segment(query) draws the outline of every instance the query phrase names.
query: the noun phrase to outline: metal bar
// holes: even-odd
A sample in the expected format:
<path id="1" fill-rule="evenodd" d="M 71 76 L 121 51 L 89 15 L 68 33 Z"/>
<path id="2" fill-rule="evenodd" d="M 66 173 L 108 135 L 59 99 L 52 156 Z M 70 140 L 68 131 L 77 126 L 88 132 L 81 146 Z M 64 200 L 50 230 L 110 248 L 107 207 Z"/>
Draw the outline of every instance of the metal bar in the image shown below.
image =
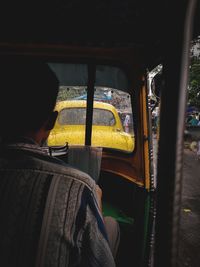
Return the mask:
<path id="1" fill-rule="evenodd" d="M 95 83 L 96 69 L 96 65 L 94 64 L 88 64 L 88 78 L 87 95 L 87 106 L 86 119 L 86 123 L 85 140 L 85 145 L 91 145 L 92 128 L 93 114 L 93 107 L 94 89 Z"/>

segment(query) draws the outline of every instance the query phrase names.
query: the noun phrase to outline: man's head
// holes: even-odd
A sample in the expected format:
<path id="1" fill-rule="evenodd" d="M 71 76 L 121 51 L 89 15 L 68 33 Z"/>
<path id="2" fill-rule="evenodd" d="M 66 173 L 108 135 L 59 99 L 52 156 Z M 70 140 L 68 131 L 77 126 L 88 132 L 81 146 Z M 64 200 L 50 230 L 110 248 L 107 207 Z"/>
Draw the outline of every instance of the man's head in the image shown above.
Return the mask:
<path id="1" fill-rule="evenodd" d="M 48 133 L 53 126 L 57 115 L 57 113 L 53 112 L 55 105 L 58 92 L 58 88 L 59 84 L 54 72 L 49 67 L 46 63 L 37 61 L 21 59 L 6 59 L 1 60 L 0 71 L 0 117 L 1 127 L 0 134 L 2 137 L 29 136 L 33 136 L 42 130 L 44 135 L 42 138 L 48 137 Z"/>

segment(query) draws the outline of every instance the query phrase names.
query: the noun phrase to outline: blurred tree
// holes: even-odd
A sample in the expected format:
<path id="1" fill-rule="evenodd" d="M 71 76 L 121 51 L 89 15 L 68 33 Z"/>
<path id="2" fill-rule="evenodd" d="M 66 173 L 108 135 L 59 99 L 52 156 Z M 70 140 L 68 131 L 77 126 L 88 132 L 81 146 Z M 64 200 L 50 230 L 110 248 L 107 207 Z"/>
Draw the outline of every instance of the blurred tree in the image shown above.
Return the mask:
<path id="1" fill-rule="evenodd" d="M 199 108 L 200 110 L 200 59 L 196 57 L 195 57 L 191 59 L 190 71 L 189 80 L 188 97 L 188 103 L 190 106 L 194 106 Z"/>
<path id="2" fill-rule="evenodd" d="M 188 105 L 196 107 L 200 109 L 200 36 L 199 36 L 195 39 L 193 39 L 191 43 L 190 56 L 191 61 L 190 66 L 189 78 L 188 95 Z"/>

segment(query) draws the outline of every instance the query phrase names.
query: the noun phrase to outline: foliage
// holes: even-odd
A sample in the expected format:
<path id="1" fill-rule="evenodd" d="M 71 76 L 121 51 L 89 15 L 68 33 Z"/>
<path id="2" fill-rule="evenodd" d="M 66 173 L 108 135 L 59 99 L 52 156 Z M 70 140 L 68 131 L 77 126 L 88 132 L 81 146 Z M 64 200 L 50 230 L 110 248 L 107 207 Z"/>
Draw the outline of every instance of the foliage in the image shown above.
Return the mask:
<path id="1" fill-rule="evenodd" d="M 200 109 L 200 59 L 196 57 L 195 57 L 191 59 L 190 71 L 189 80 L 188 97 L 188 103 L 190 106 L 194 106 Z"/>
<path id="2" fill-rule="evenodd" d="M 67 86 L 61 86 L 59 89 L 59 95 L 58 93 L 57 101 L 60 101 L 73 99 L 81 95 L 82 95 L 86 94 L 87 90 L 86 92 L 86 87 L 80 86 L 76 86 L 78 87 L 74 86 L 69 87 Z"/>

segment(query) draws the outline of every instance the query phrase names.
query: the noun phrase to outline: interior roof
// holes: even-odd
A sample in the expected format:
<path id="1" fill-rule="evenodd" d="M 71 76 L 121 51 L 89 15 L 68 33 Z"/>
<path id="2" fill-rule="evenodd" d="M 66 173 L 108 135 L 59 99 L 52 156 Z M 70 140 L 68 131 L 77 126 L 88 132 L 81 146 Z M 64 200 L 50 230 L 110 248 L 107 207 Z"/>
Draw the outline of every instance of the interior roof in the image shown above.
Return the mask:
<path id="1" fill-rule="evenodd" d="M 8 4 L 1 5 L 0 16 L 0 42 L 25 43 L 41 43 L 56 44 L 79 45 L 104 47 L 141 46 L 147 49 L 159 47 L 165 40 L 166 29 L 172 22 L 176 23 L 177 16 L 181 15 L 181 10 L 188 1 L 186 0 L 161 0 L 89 0 L 62 0 L 58 1 L 45 1 L 41 3 L 27 1 L 27 6 L 21 6 L 17 0 L 15 6 L 8 1 Z M 196 19 L 194 34 L 195 37 L 200 34 L 200 20 Z M 199 2 L 198 4 L 197 13 L 200 13 Z"/>

